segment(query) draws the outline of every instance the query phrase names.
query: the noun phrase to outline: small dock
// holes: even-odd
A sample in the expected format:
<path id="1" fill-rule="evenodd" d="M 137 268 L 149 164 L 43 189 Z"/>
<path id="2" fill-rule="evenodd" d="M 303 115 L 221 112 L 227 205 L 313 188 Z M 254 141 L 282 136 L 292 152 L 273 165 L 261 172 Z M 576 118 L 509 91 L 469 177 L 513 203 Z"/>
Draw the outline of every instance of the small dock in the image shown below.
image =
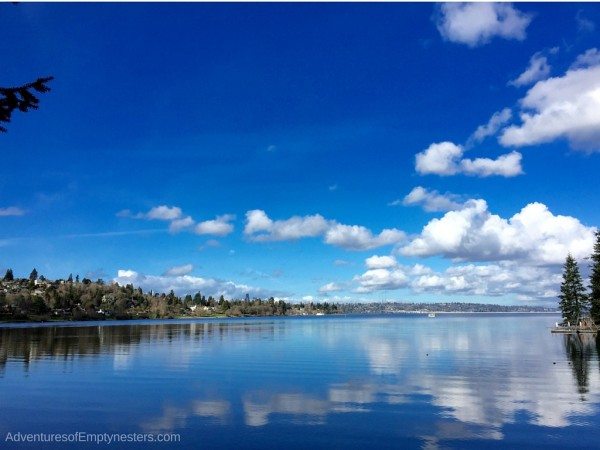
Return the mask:
<path id="1" fill-rule="evenodd" d="M 565 324 L 564 323 L 560 324 L 557 322 L 553 328 L 551 328 L 551 333 L 571 334 L 576 333 L 597 333 L 599 328 L 591 319 L 587 318 L 581 320 L 577 325 L 569 323 Z"/>
<path id="2" fill-rule="evenodd" d="M 597 333 L 598 329 L 597 328 L 593 329 L 588 327 L 583 327 L 573 326 L 569 327 L 563 326 L 558 326 L 560 327 L 555 327 L 551 328 L 551 333 L 573 334 L 576 333 Z"/>

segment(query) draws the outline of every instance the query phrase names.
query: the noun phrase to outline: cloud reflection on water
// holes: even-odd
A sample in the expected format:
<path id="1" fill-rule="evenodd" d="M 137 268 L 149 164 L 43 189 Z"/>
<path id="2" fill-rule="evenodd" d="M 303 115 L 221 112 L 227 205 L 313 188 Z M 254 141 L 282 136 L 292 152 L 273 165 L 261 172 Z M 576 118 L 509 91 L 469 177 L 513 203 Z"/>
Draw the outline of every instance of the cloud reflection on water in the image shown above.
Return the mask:
<path id="1" fill-rule="evenodd" d="M 111 375 L 126 375 L 141 386 L 157 377 L 162 381 L 150 391 L 153 396 L 144 410 L 139 412 L 141 430 L 157 432 L 171 431 L 211 424 L 237 428 L 245 426 L 255 429 L 281 423 L 316 426 L 327 425 L 345 415 L 373 416 L 390 409 L 402 417 L 418 414 L 424 422 L 402 424 L 403 437 L 418 437 L 425 448 L 436 448 L 448 440 L 505 439 L 507 426 L 518 423 L 557 429 L 585 424 L 598 415 L 600 400 L 600 376 L 597 340 L 592 335 L 570 336 L 550 335 L 543 317 L 533 322 L 523 318 L 446 316 L 434 319 L 384 317 L 356 319 L 239 320 L 189 323 L 181 322 L 133 326 L 9 329 L 0 327 L 0 369 L 16 370 L 15 361 L 27 366 L 69 359 L 75 372 L 78 359 L 93 357 L 99 368 L 109 363 Z"/>

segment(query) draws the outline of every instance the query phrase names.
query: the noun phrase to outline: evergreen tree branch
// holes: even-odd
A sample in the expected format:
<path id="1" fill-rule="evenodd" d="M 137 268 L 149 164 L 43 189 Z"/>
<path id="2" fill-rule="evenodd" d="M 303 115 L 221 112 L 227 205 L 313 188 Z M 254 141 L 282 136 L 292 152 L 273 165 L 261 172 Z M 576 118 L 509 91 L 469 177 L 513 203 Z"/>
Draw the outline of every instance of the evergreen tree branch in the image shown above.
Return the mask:
<path id="1" fill-rule="evenodd" d="M 17 109 L 22 112 L 26 112 L 32 109 L 38 109 L 39 105 L 39 98 L 33 93 L 45 93 L 51 90 L 47 85 L 54 77 L 51 76 L 47 77 L 41 77 L 34 81 L 20 86 L 12 87 L 0 87 L 0 123 L 8 123 L 11 121 L 12 113 Z M 0 124 L 0 132 L 7 132 L 7 128 Z"/>

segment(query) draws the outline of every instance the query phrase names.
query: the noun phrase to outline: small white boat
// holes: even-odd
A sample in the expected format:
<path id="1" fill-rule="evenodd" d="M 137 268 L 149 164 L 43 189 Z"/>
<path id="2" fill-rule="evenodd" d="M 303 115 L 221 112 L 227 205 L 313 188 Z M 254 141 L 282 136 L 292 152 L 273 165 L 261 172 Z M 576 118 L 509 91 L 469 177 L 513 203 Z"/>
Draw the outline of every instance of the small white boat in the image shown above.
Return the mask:
<path id="1" fill-rule="evenodd" d="M 435 318 L 436 316 L 436 314 L 434 313 L 429 313 L 428 316 L 430 318 Z"/>

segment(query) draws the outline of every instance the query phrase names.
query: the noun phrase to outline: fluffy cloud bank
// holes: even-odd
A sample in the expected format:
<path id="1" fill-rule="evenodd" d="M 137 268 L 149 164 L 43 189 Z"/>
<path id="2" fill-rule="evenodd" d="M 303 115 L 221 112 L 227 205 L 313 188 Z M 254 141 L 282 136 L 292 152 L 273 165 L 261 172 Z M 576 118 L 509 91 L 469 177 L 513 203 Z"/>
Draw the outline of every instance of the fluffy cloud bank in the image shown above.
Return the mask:
<path id="1" fill-rule="evenodd" d="M 132 284 L 136 287 L 140 287 L 146 291 L 152 290 L 156 292 L 162 292 L 167 293 L 172 289 L 178 296 L 200 292 L 204 295 L 216 297 L 222 295 L 228 298 L 243 298 L 247 292 L 252 297 L 265 297 L 281 295 L 283 293 L 271 291 L 243 284 L 211 278 L 206 278 L 189 275 L 189 272 L 184 274 L 189 267 L 185 266 L 172 268 L 163 275 L 147 275 L 131 270 L 118 270 L 117 276 L 112 280 L 120 285 Z"/>
<path id="2" fill-rule="evenodd" d="M 536 266 L 513 262 L 502 262 L 478 265 L 468 264 L 452 266 L 441 272 L 437 272 L 428 267 L 418 264 L 411 266 L 401 266 L 392 256 L 379 256 L 375 255 L 365 260 L 366 270 L 363 274 L 355 276 L 353 280 L 357 285 L 355 291 L 359 293 L 369 293 L 388 290 L 409 289 L 416 293 L 431 293 L 449 295 L 499 296 L 516 294 L 519 300 L 536 300 L 556 297 L 561 276 L 559 267 Z"/>
<path id="3" fill-rule="evenodd" d="M 524 40 L 526 36 L 526 29 L 531 20 L 530 16 L 514 8 L 511 4 L 505 3 L 443 3 L 440 7 L 437 22 L 437 28 L 444 39 L 452 42 L 465 44 L 472 48 L 488 43 L 493 37 L 500 37 L 505 39 Z"/>
<path id="4" fill-rule="evenodd" d="M 516 294 L 519 300 L 530 300 L 550 298 L 555 299 L 558 294 L 557 290 L 561 280 L 561 275 L 557 269 L 547 267 L 531 266 L 505 262 L 497 264 L 477 265 L 472 264 L 453 266 L 440 273 L 433 272 L 414 278 L 411 283 L 412 289 L 416 292 L 429 292 L 445 294 L 457 294 L 487 296 L 500 296 L 512 294 Z"/>
<path id="5" fill-rule="evenodd" d="M 463 174 L 472 176 L 485 177 L 496 175 L 506 177 L 511 177 L 523 174 L 521 163 L 522 154 L 514 152 L 499 156 L 497 159 L 483 158 L 469 159 L 463 158 L 464 148 L 451 142 L 446 141 L 444 142 L 431 144 L 428 148 L 416 155 L 415 160 L 415 167 L 417 172 L 422 175 L 433 174 L 444 176 Z"/>
<path id="6" fill-rule="evenodd" d="M 233 232 L 234 227 L 230 222 L 235 219 L 235 215 L 227 214 L 218 216 L 214 219 L 197 223 L 191 216 L 184 217 L 181 208 L 174 206 L 161 205 L 152 208 L 146 213 L 139 212 L 134 214 L 128 208 L 117 213 L 118 217 L 138 219 L 169 221 L 169 232 L 176 233 L 185 230 L 191 230 L 194 226 L 193 230 L 196 234 L 205 235 L 225 236 Z"/>
<path id="7" fill-rule="evenodd" d="M 255 242 L 261 242 L 295 240 L 303 238 L 322 236 L 325 243 L 351 250 L 365 250 L 398 243 L 404 239 L 405 235 L 402 231 L 395 229 L 385 229 L 378 234 L 374 234 L 364 226 L 339 224 L 335 221 L 326 219 L 321 215 L 297 216 L 282 220 L 271 220 L 263 210 L 251 210 L 246 213 L 246 224 L 243 232 L 249 239 Z"/>
<path id="8" fill-rule="evenodd" d="M 566 138 L 573 148 L 588 151 L 600 151 L 600 56 L 597 49 L 592 49 L 579 56 L 572 67 L 563 76 L 550 78 L 536 83 L 520 102 L 522 111 L 520 115 L 522 124 L 507 127 L 500 136 L 500 143 L 505 146 L 524 146 L 550 142 L 560 138 Z"/>
<path id="9" fill-rule="evenodd" d="M 443 217 L 431 220 L 417 237 L 400 249 L 401 254 L 408 256 L 429 256 L 438 255 L 453 259 L 473 261 L 508 260 L 523 260 L 535 265 L 554 264 L 562 264 L 566 255 L 570 252 L 576 259 L 582 259 L 590 254 L 593 246 L 594 228 L 583 225 L 577 218 L 552 214 L 545 205 L 538 203 L 528 204 L 518 213 L 507 219 L 491 213 L 485 200 L 479 200 L 469 200 L 461 210 L 447 212 Z"/>

